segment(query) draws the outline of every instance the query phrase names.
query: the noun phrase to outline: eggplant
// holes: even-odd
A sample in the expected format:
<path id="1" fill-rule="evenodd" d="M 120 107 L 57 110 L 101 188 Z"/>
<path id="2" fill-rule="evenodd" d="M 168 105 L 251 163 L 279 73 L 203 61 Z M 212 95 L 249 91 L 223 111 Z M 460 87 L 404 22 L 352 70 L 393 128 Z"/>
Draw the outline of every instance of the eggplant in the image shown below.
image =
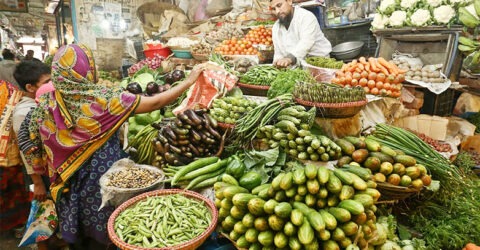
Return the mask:
<path id="1" fill-rule="evenodd" d="M 185 113 L 186 112 L 178 114 L 178 116 L 176 117 L 181 118 L 179 119 L 183 121 L 181 122 L 184 122 L 192 126 L 196 126 L 196 124 L 191 120 L 189 118 Z"/>
<path id="2" fill-rule="evenodd" d="M 218 125 L 216 120 L 208 114 L 206 113 L 204 114 L 203 115 L 203 116 L 210 126 L 214 128 L 217 128 Z"/>
<path id="3" fill-rule="evenodd" d="M 165 150 L 161 142 L 157 140 L 158 141 L 155 141 L 154 145 L 156 152 L 160 154 L 164 154 L 165 152 Z"/>
<path id="4" fill-rule="evenodd" d="M 151 127 L 153 127 L 158 130 L 159 130 L 163 127 L 161 123 L 159 122 L 155 123 L 150 124 L 153 126 Z"/>
<path id="5" fill-rule="evenodd" d="M 224 133 L 222 137 L 221 138 L 219 149 L 215 155 L 215 156 L 220 157 L 224 149 L 225 143 L 225 138 L 227 133 Z"/>
<path id="6" fill-rule="evenodd" d="M 195 141 L 201 141 L 202 137 L 201 134 L 200 134 L 195 130 L 190 130 L 192 139 Z"/>
<path id="7" fill-rule="evenodd" d="M 177 154 L 181 154 L 182 152 L 183 151 L 179 148 L 175 146 L 171 145 L 170 146 L 171 151 L 172 151 Z"/>
<path id="8" fill-rule="evenodd" d="M 196 126 L 202 125 L 202 119 L 192 110 L 186 110 L 182 113 L 185 114 L 195 125 Z"/>
<path id="9" fill-rule="evenodd" d="M 190 144 L 190 141 L 188 140 L 179 140 L 176 142 L 180 145 L 186 145 Z"/>
<path id="10" fill-rule="evenodd" d="M 173 131 L 170 126 L 168 126 L 164 128 L 164 132 L 165 132 L 167 136 L 174 140 L 177 140 L 177 136 L 176 135 Z"/>
<path id="11" fill-rule="evenodd" d="M 158 93 L 159 91 L 159 85 L 157 83 L 153 82 L 149 82 L 146 87 L 146 93 L 149 95 L 153 95 Z"/>
<path id="12" fill-rule="evenodd" d="M 183 125 L 182 121 L 179 119 L 175 119 L 174 123 L 177 127 L 181 128 Z"/>
<path id="13" fill-rule="evenodd" d="M 177 157 L 175 157 L 175 155 L 169 152 L 165 152 L 165 160 L 170 164 L 174 164 L 174 160 L 175 161 Z"/>
<path id="14" fill-rule="evenodd" d="M 175 83 L 176 82 L 182 80 L 185 76 L 185 75 L 184 71 L 180 70 L 177 69 L 172 72 L 172 77 Z M 171 84 L 170 82 L 169 84 Z"/>
<path id="15" fill-rule="evenodd" d="M 211 144 L 215 144 L 216 142 L 216 140 L 209 138 L 208 137 L 205 141 L 206 143 Z"/>
<path id="16" fill-rule="evenodd" d="M 189 152 L 185 153 L 184 152 L 184 156 L 189 157 L 187 158 L 192 158 L 193 156 L 193 154 Z"/>
<path id="17" fill-rule="evenodd" d="M 174 134 L 181 135 L 186 135 L 190 132 L 189 131 L 188 129 L 182 129 L 175 126 L 173 128 L 172 126 L 172 130 L 176 133 Z"/>
<path id="18" fill-rule="evenodd" d="M 173 84 L 175 82 L 173 77 L 172 72 L 170 72 L 165 75 L 165 79 L 164 79 L 166 84 Z"/>
<path id="19" fill-rule="evenodd" d="M 157 138 L 158 138 L 160 142 L 164 144 L 168 142 L 167 138 L 166 137 L 162 135 L 163 134 L 159 132 Z"/>
<path id="20" fill-rule="evenodd" d="M 164 143 L 163 147 L 164 145 L 165 154 L 170 151 L 170 144 L 168 143 Z"/>
<path id="21" fill-rule="evenodd" d="M 197 148 L 191 144 L 189 144 L 188 147 L 194 155 L 199 156 L 200 156 L 200 153 L 198 149 L 197 151 Z"/>
<path id="22" fill-rule="evenodd" d="M 207 113 L 207 109 L 197 109 L 193 111 L 199 116 L 201 116 L 206 113 Z"/>
<path id="23" fill-rule="evenodd" d="M 137 94 L 141 94 L 143 91 L 140 84 L 137 82 L 132 82 L 127 85 L 126 90 L 130 92 L 130 93 Z"/>

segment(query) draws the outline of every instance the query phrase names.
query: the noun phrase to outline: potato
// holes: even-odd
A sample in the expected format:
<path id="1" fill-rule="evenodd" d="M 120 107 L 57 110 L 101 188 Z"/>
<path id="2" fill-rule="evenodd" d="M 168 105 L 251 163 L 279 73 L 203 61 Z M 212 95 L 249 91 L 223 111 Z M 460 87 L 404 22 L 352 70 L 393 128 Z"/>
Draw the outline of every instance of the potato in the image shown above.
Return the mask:
<path id="1" fill-rule="evenodd" d="M 414 80 L 420 81 L 423 79 L 419 76 L 415 76 L 411 79 Z"/>
<path id="2" fill-rule="evenodd" d="M 422 72 L 420 71 L 415 71 L 414 76 L 418 76 L 421 77 L 422 76 Z"/>

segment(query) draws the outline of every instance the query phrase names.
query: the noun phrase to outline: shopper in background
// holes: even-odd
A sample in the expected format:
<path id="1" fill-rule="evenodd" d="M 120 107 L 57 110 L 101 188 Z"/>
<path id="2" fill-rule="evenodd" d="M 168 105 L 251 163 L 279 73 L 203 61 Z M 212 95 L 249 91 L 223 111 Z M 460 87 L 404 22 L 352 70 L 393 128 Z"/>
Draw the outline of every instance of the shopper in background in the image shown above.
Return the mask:
<path id="1" fill-rule="evenodd" d="M 13 73 L 15 69 L 16 65 L 15 60 L 15 55 L 8 49 L 4 49 L 2 52 L 3 61 L 0 61 L 0 80 L 3 80 L 8 82 L 12 84 L 18 88 L 19 87 L 14 77 L 13 78 Z"/>
<path id="2" fill-rule="evenodd" d="M 293 7 L 292 0 L 270 0 L 270 6 L 272 11 L 278 19 L 275 23 L 272 29 L 272 38 L 274 46 L 274 53 L 273 64 L 278 67 L 286 67 L 298 64 L 308 56 L 328 56 L 332 49 L 331 43 L 326 38 L 321 30 L 317 19 L 313 13 L 300 7 Z"/>
<path id="3" fill-rule="evenodd" d="M 107 233 L 107 221 L 114 208 L 106 207 L 99 210 L 101 199 L 99 179 L 115 161 L 127 157 L 120 144 L 118 129 L 133 113 L 144 113 L 156 110 L 172 102 L 194 83 L 206 66 L 198 64 L 183 82 L 167 91 L 151 97 L 136 95 L 123 91 L 120 87 L 108 88 L 97 84 L 95 64 L 90 49 L 82 45 L 70 44 L 60 48 L 53 59 L 52 68 L 52 80 L 56 91 L 40 97 L 39 105 L 33 112 L 30 124 L 31 139 L 39 149 L 25 157 L 33 164 L 34 169 L 48 165 L 51 183 L 50 192 L 56 204 L 59 215 L 60 229 L 64 240 L 72 244 L 73 249 L 105 249 L 110 242 Z M 45 155 L 46 162 L 42 161 Z"/>
<path id="4" fill-rule="evenodd" d="M 39 61 L 40 63 L 40 60 L 34 57 L 34 51 L 32 50 L 27 50 L 27 53 L 23 60 L 28 61 Z"/>
<path id="5" fill-rule="evenodd" d="M 22 169 L 22 161 L 20 156 L 16 139 L 11 126 L 13 108 L 20 99 L 21 95 L 20 91 L 13 85 L 3 80 L 0 80 L 0 232 L 12 231 L 17 238 L 21 238 L 23 229 L 28 217 L 30 206 L 30 197 L 29 193 L 25 187 L 24 176 Z"/>

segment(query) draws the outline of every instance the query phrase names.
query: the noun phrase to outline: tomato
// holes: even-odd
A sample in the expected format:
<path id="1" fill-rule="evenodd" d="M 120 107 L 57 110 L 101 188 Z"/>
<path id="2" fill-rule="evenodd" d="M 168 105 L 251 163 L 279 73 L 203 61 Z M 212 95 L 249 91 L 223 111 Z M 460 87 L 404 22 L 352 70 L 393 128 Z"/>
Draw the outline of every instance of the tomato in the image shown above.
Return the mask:
<path id="1" fill-rule="evenodd" d="M 362 71 L 361 73 L 361 77 L 364 78 L 368 78 L 369 75 L 367 71 Z"/>
<path id="2" fill-rule="evenodd" d="M 351 85 L 349 84 L 345 84 L 344 87 L 347 88 L 351 88 Z"/>
<path id="3" fill-rule="evenodd" d="M 374 88 L 376 84 L 374 80 L 369 80 L 367 84 L 367 85 L 370 89 Z"/>
<path id="4" fill-rule="evenodd" d="M 369 94 L 370 92 L 370 88 L 366 87 L 363 88 L 366 94 Z"/>
<path id="5" fill-rule="evenodd" d="M 361 78 L 359 81 L 359 85 L 363 87 L 367 86 L 368 82 L 369 81 L 365 78 Z"/>
<path id="6" fill-rule="evenodd" d="M 368 76 L 368 80 L 376 80 L 377 76 L 378 75 L 374 72 L 370 72 Z"/>
<path id="7" fill-rule="evenodd" d="M 377 73 L 376 81 L 379 81 L 383 82 L 384 81 L 386 77 L 385 74 L 381 73 L 380 73 L 378 75 Z"/>
<path id="8" fill-rule="evenodd" d="M 359 85 L 359 83 L 357 79 L 352 79 L 351 83 L 352 87 L 353 85 L 354 87 Z"/>
<path id="9" fill-rule="evenodd" d="M 392 91 L 391 90 L 387 90 L 386 96 L 387 95 L 388 96 L 392 96 Z"/>
<path id="10" fill-rule="evenodd" d="M 354 72 L 352 76 L 353 79 L 357 79 L 358 80 L 362 77 L 360 73 L 356 72 Z"/>
<path id="11" fill-rule="evenodd" d="M 395 75 L 390 74 L 389 76 L 388 74 L 387 80 L 386 78 L 385 82 L 394 83 L 395 79 Z"/>
<path id="12" fill-rule="evenodd" d="M 371 94 L 376 95 L 380 94 L 379 93 L 379 90 L 377 88 L 373 88 L 370 90 Z"/>
<path id="13" fill-rule="evenodd" d="M 383 82 L 379 81 L 377 82 L 376 83 L 375 87 L 380 90 L 381 89 L 383 89 Z"/>
<path id="14" fill-rule="evenodd" d="M 385 84 L 384 82 L 383 88 L 386 90 L 390 90 L 391 88 L 391 87 L 390 83 L 386 82 Z"/>
<path id="15" fill-rule="evenodd" d="M 346 75 L 345 78 L 345 84 L 350 84 L 352 81 L 352 77 L 350 75 Z"/>

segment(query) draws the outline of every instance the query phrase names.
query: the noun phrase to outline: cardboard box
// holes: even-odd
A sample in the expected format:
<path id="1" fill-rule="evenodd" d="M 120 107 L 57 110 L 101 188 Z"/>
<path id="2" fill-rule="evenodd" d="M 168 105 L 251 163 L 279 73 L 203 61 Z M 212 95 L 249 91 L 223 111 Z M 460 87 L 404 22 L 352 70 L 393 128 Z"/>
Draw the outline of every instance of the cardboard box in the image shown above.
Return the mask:
<path id="1" fill-rule="evenodd" d="M 396 120 L 394 124 L 397 126 L 415 131 L 419 133 L 422 133 L 434 139 L 443 141 L 447 138 L 447 133 L 449 120 L 445 118 L 437 116 L 422 115 L 419 115 L 406 117 Z"/>

